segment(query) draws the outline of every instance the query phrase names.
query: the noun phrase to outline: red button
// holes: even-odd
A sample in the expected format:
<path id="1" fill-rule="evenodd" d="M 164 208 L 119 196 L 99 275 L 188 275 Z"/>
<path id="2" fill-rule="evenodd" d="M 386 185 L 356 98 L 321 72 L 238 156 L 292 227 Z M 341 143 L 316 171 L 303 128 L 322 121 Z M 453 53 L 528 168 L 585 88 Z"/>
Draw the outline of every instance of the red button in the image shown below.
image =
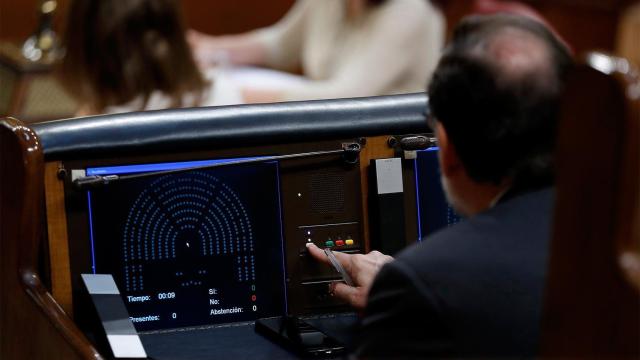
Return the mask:
<path id="1" fill-rule="evenodd" d="M 345 244 L 343 240 L 336 240 L 335 242 L 336 246 L 344 246 Z"/>

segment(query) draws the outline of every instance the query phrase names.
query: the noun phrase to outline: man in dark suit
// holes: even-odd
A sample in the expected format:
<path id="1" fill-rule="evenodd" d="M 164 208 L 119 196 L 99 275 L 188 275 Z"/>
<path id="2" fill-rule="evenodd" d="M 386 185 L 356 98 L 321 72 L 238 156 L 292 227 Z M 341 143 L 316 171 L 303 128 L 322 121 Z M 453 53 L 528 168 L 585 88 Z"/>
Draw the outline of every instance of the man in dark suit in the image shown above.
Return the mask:
<path id="1" fill-rule="evenodd" d="M 541 23 L 521 17 L 498 15 L 465 19 L 456 29 L 452 41 L 445 50 L 428 90 L 431 113 L 430 125 L 438 138 L 442 182 L 450 204 L 467 220 L 440 232 L 401 252 L 395 259 L 377 252 L 361 255 L 335 254 L 354 279 L 356 286 L 332 283 L 331 292 L 365 311 L 355 353 L 364 357 L 403 357 L 450 356 L 462 357 L 533 356 L 537 354 L 553 200 L 552 181 L 552 158 L 556 115 L 564 75 L 572 62 L 569 52 Z M 312 244 L 308 252 L 321 261 L 326 261 L 325 254 Z"/>

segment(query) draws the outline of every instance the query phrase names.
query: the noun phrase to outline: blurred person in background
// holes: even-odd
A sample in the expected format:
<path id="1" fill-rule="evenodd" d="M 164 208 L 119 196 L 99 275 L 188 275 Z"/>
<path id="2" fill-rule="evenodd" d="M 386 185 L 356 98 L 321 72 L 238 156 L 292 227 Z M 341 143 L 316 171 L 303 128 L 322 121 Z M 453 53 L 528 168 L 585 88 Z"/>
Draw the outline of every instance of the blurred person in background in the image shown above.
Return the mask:
<path id="1" fill-rule="evenodd" d="M 214 70 L 203 74 L 197 67 L 185 37 L 185 32 L 179 0 L 74 0 L 70 6 L 64 42 L 67 52 L 60 69 L 61 80 L 66 87 L 81 103 L 78 115 L 126 112 L 170 108 L 215 105 L 241 102 L 240 98 L 233 92 L 233 86 L 225 85 L 225 94 L 218 91 L 220 85 Z"/>
<path id="2" fill-rule="evenodd" d="M 292 72 L 302 70 L 305 81 L 285 85 L 271 84 L 258 86 L 249 82 L 241 89 L 245 102 L 269 102 L 381 95 L 424 91 L 426 82 L 435 68 L 445 38 L 445 20 L 440 11 L 427 0 L 298 0 L 282 20 L 272 26 L 238 35 L 210 36 L 191 30 L 188 37 L 198 62 L 203 67 L 224 63 L 244 66 L 251 65 Z"/>

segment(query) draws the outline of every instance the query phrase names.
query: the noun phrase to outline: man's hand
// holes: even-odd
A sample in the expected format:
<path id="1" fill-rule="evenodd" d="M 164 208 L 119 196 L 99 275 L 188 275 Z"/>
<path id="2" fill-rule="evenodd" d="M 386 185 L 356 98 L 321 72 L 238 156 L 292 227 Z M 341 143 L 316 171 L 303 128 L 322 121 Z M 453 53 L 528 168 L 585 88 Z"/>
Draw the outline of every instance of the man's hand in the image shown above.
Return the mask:
<path id="1" fill-rule="evenodd" d="M 246 34 L 214 36 L 205 34 L 192 29 L 187 32 L 186 37 L 193 53 L 194 59 L 200 68 L 204 69 L 214 66 L 243 65 L 265 65 L 267 57 L 267 49 L 263 43 L 255 36 L 250 33 Z"/>
<path id="2" fill-rule="evenodd" d="M 337 259 L 342 265 L 347 273 L 351 276 L 356 286 L 349 286 L 342 282 L 337 281 L 330 284 L 330 292 L 339 298 L 347 302 L 356 309 L 361 310 L 366 306 L 369 291 L 375 277 L 382 266 L 387 263 L 393 260 L 393 257 L 381 253 L 377 251 L 373 251 L 366 255 L 358 254 L 348 254 L 340 252 L 334 252 Z M 330 262 L 323 250 L 311 243 L 306 244 L 309 254 L 314 258 L 330 266 Z"/>

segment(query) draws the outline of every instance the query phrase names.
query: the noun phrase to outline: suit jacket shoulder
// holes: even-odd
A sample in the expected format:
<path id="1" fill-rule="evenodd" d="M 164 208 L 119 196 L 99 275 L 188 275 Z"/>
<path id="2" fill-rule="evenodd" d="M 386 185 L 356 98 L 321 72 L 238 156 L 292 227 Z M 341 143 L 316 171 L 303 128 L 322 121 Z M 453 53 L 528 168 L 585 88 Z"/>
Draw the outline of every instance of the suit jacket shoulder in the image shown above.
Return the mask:
<path id="1" fill-rule="evenodd" d="M 542 298 L 545 276 L 553 201 L 553 190 L 546 189 L 520 195 L 500 203 L 492 209 L 438 233 L 407 249 L 397 256 L 395 261 L 383 267 L 372 287 L 362 329 L 359 353 L 368 356 L 411 356 L 442 355 L 465 356 L 534 356 L 537 352 Z"/>

